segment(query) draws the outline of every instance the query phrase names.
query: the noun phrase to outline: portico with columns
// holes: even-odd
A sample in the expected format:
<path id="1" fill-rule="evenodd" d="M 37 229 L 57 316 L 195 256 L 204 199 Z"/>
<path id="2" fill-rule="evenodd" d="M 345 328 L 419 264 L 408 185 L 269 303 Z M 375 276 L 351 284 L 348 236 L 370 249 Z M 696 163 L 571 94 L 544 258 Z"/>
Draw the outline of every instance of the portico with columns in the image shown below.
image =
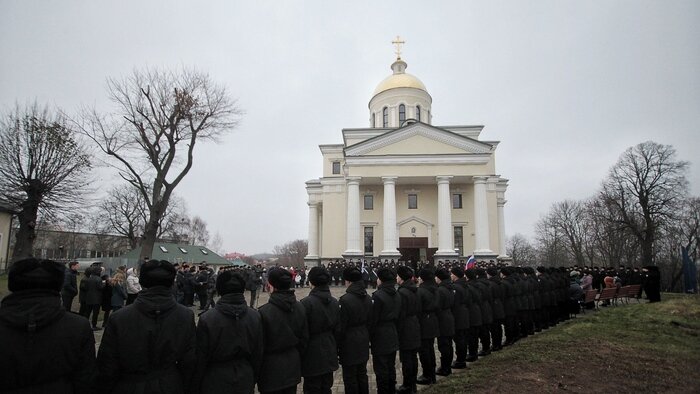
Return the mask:
<path id="1" fill-rule="evenodd" d="M 496 173 L 495 154 L 499 141 L 480 139 L 484 126 L 432 126 L 432 98 L 421 81 L 405 72 L 407 65 L 399 55 L 391 68 L 393 73 L 378 85 L 369 103 L 369 127 L 342 129 L 343 143 L 320 145 L 323 161 L 323 176 L 307 182 L 309 218 L 309 249 L 307 259 L 310 263 L 340 259 L 422 260 L 463 259 L 473 254 L 479 259 L 493 260 L 506 258 L 504 210 L 508 181 Z"/>

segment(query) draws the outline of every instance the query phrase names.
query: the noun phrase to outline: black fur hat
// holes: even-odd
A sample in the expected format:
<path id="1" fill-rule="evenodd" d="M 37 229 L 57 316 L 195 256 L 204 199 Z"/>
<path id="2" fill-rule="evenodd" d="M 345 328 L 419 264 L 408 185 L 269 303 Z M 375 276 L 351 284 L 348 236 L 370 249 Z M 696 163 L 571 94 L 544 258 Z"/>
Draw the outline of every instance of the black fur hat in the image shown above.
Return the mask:
<path id="1" fill-rule="evenodd" d="M 419 273 L 419 277 L 424 281 L 433 281 L 435 277 L 435 271 L 431 268 L 427 268 L 427 267 L 422 269 Z"/>
<path id="2" fill-rule="evenodd" d="M 150 260 L 143 263 L 140 268 L 139 281 L 142 287 L 147 288 L 158 286 L 172 287 L 176 274 L 176 269 L 171 263 L 165 260 Z"/>
<path id="3" fill-rule="evenodd" d="M 51 260 L 42 260 L 34 258 L 27 258 L 16 262 L 11 265 L 8 275 L 8 289 L 12 292 L 34 289 L 40 289 L 56 291 L 60 291 L 63 284 L 65 269 L 64 265 Z"/>
<path id="4" fill-rule="evenodd" d="M 463 278 L 465 274 L 465 273 L 464 269 L 460 266 L 456 266 L 451 269 L 451 273 L 455 275 L 455 276 L 459 278 Z"/>
<path id="5" fill-rule="evenodd" d="M 436 271 L 435 276 L 438 278 L 442 281 L 450 279 L 450 277 L 449 273 L 446 269 L 442 268 L 441 268 Z"/>
<path id="6" fill-rule="evenodd" d="M 396 274 L 392 269 L 386 268 L 382 268 L 377 271 L 377 275 L 378 279 L 382 281 L 383 283 L 395 281 L 396 279 Z"/>
<path id="7" fill-rule="evenodd" d="M 216 280 L 216 291 L 222 296 L 229 293 L 237 293 L 242 294 L 245 289 L 246 280 L 240 272 L 235 270 L 226 270 L 219 273 Z"/>
<path id="8" fill-rule="evenodd" d="M 309 282 L 315 286 L 322 286 L 327 285 L 330 281 L 331 277 L 329 273 L 326 268 L 317 266 L 312 268 L 309 272 L 308 277 Z"/>
<path id="9" fill-rule="evenodd" d="M 286 290 L 290 289 L 292 282 L 292 278 L 291 274 L 286 269 L 280 268 L 272 268 L 268 274 L 268 281 L 275 289 L 280 290 Z"/>
<path id="10" fill-rule="evenodd" d="M 409 267 L 405 266 L 399 266 L 397 269 L 397 273 L 399 277 L 401 277 L 403 281 L 411 279 L 414 275 L 414 271 Z"/>
<path id="11" fill-rule="evenodd" d="M 359 269 L 353 266 L 352 266 L 345 268 L 342 274 L 343 281 L 344 280 L 350 282 L 356 282 L 362 280 L 362 274 Z"/>

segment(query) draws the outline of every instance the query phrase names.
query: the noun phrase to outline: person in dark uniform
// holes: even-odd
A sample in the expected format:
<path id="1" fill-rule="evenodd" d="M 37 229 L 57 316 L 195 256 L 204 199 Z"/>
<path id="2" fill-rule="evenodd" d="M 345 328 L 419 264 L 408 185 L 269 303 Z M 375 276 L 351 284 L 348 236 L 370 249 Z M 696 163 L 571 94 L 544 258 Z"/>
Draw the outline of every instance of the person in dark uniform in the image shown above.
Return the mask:
<path id="1" fill-rule="evenodd" d="M 468 291 L 472 302 L 469 307 L 470 325 L 467 341 L 468 341 L 468 356 L 466 360 L 468 362 L 473 362 L 478 359 L 478 355 L 479 335 L 480 335 L 483 323 L 483 314 L 481 309 L 482 301 L 481 291 L 476 285 L 476 276 L 475 269 L 469 269 L 465 271 L 465 276 L 467 279 L 466 288 Z"/>
<path id="2" fill-rule="evenodd" d="M 503 337 L 503 331 L 502 326 L 505 321 L 505 311 L 504 307 L 505 289 L 502 285 L 499 273 L 496 267 L 489 267 L 486 271 L 488 278 L 488 282 L 491 287 L 493 296 L 493 312 L 494 318 L 490 330 L 492 341 L 492 351 L 498 351 L 502 349 Z"/>
<path id="3" fill-rule="evenodd" d="M 199 310 L 202 311 L 206 310 L 208 308 L 207 295 L 207 291 L 209 284 L 209 279 L 210 273 L 208 269 L 206 264 L 201 264 L 195 277 L 195 283 L 196 281 L 195 289 L 197 296 L 199 300 L 200 304 Z"/>
<path id="4" fill-rule="evenodd" d="M 396 369 L 395 365 L 396 353 L 399 349 L 399 341 L 397 327 L 397 323 L 401 309 L 401 297 L 396 290 L 396 273 L 388 268 L 380 268 L 376 273 L 378 289 L 372 295 L 373 304 L 370 335 L 373 364 L 377 385 L 377 393 L 382 394 L 394 394 L 396 382 Z"/>
<path id="5" fill-rule="evenodd" d="M 134 392 L 163 393 L 188 393 L 191 389 L 192 375 L 196 361 L 196 334 L 193 311 L 177 304 L 171 290 L 176 274 L 175 268 L 168 261 L 150 260 L 141 265 L 139 282 L 143 289 L 133 303 L 114 312 L 108 322 L 100 344 L 97 360 L 100 373 L 99 381 L 103 392 L 113 393 Z"/>
<path id="6" fill-rule="evenodd" d="M 660 294 L 660 283 L 661 279 L 659 270 L 657 266 L 645 266 L 642 270 L 643 273 L 642 286 L 647 298 L 650 303 L 655 302 L 661 301 Z"/>
<path id="7" fill-rule="evenodd" d="M 360 270 L 354 266 L 345 268 L 342 275 L 346 288 L 346 294 L 339 298 L 340 324 L 337 333 L 338 354 L 342 370 L 345 394 L 369 394 L 369 388 L 367 370 L 367 364 L 369 357 L 369 327 L 372 310 L 372 301 L 366 291 Z"/>
<path id="8" fill-rule="evenodd" d="M 261 318 L 258 311 L 246 305 L 244 294 L 246 279 L 239 270 L 224 270 L 217 275 L 215 284 L 216 290 L 221 297 L 214 307 L 201 315 L 197 327 L 197 362 L 193 386 L 197 392 L 214 394 L 235 393 L 253 393 L 257 376 L 262 363 L 263 349 L 263 332 Z"/>
<path id="9" fill-rule="evenodd" d="M 79 266 L 79 262 L 69 262 L 68 269 L 65 273 L 64 280 L 61 291 L 61 296 L 64 308 L 66 311 L 71 312 L 72 304 L 74 297 L 78 294 L 77 281 L 77 271 Z"/>
<path id="10" fill-rule="evenodd" d="M 305 351 L 302 355 L 302 372 L 304 393 L 313 394 L 330 394 L 333 383 L 333 372 L 338 369 L 337 345 L 334 337 L 340 322 L 339 302 L 331 294 L 328 285 L 331 279 L 329 272 L 324 267 L 313 267 L 309 272 L 308 278 L 312 288 L 309 295 L 301 301 L 305 309 L 309 334 L 309 341 Z"/>
<path id="11" fill-rule="evenodd" d="M 517 304 L 514 283 L 514 279 L 512 276 L 512 271 L 511 267 L 502 267 L 500 273 L 502 279 L 501 284 L 504 289 L 504 308 L 505 318 L 504 323 L 506 339 L 504 345 L 507 346 L 511 345 L 515 342 L 517 335 L 517 326 L 516 322 L 517 316 Z"/>
<path id="12" fill-rule="evenodd" d="M 420 282 L 418 293 L 421 306 L 421 311 L 419 314 L 419 321 L 421 329 L 421 347 L 419 351 L 419 358 L 423 374 L 417 379 L 416 383 L 421 385 L 432 384 L 436 382 L 436 362 L 434 348 L 435 339 L 440 335 L 437 313 L 439 306 L 437 292 L 438 287 L 435 281 L 435 271 L 430 267 L 426 267 L 421 270 L 419 274 Z"/>
<path id="13" fill-rule="evenodd" d="M 421 345 L 421 341 L 420 324 L 418 318 L 421 306 L 417 293 L 418 289 L 414 281 L 414 272 L 411 268 L 404 266 L 399 266 L 397 270 L 397 280 L 399 287 L 398 291 L 401 297 L 401 311 L 398 321 L 399 349 L 399 358 L 402 366 L 403 384 L 396 389 L 398 394 L 414 393 L 417 391 L 416 382 L 418 370 L 418 364 L 417 355 Z"/>
<path id="14" fill-rule="evenodd" d="M 10 294 L 3 298 L 0 308 L 0 348 L 2 352 L 0 359 L 0 380 L 3 392 L 18 393 L 97 393 L 94 383 L 96 371 L 94 336 L 88 320 L 76 314 L 68 313 L 61 305 L 60 293 L 64 280 L 65 265 L 53 261 L 29 258 L 14 262 L 9 269 L 7 284 Z"/>
<path id="15" fill-rule="evenodd" d="M 301 380 L 301 355 L 305 351 L 308 340 L 308 326 L 304 306 L 296 300 L 292 287 L 292 275 L 286 269 L 274 268 L 269 272 L 268 281 L 272 289 L 269 302 L 259 308 L 262 321 L 264 337 L 264 349 L 263 360 L 257 383 L 260 393 L 294 394 L 298 384 Z"/>
<path id="16" fill-rule="evenodd" d="M 455 334 L 453 338 L 455 349 L 456 358 L 450 367 L 456 369 L 462 369 L 466 368 L 466 359 L 468 347 L 467 344 L 467 338 L 469 326 L 469 304 L 471 304 L 471 298 L 466 285 L 466 281 L 464 278 L 464 270 L 458 266 L 454 266 L 451 270 L 451 276 L 455 298 L 454 305 L 452 311 L 455 322 Z"/>
<path id="17" fill-rule="evenodd" d="M 438 285 L 438 318 L 440 335 L 438 338 L 438 349 L 440 352 L 440 366 L 436 374 L 442 376 L 449 376 L 451 373 L 451 367 L 454 355 L 452 342 L 455 332 L 455 321 L 452 311 L 455 301 L 453 286 L 448 272 L 445 268 L 441 268 L 436 271 L 436 281 Z"/>
<path id="18" fill-rule="evenodd" d="M 475 286 L 481 291 L 481 301 L 482 323 L 479 333 L 479 340 L 481 344 L 481 350 L 478 355 L 481 357 L 489 355 L 491 352 L 491 347 L 490 328 L 493 323 L 493 295 L 492 290 L 487 280 L 485 270 L 482 268 L 478 268 L 473 270 L 476 275 L 475 280 L 474 278 Z M 470 276 L 469 280 L 473 280 Z"/>

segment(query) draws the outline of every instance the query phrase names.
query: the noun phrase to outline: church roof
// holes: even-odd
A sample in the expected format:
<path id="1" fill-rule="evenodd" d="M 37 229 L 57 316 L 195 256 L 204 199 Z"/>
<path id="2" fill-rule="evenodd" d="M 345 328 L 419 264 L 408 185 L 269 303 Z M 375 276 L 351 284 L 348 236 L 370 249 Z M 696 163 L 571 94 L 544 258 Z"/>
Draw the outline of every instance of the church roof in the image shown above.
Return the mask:
<path id="1" fill-rule="evenodd" d="M 372 96 L 373 97 L 385 91 L 396 88 L 413 88 L 422 90 L 427 93 L 427 90 L 425 86 L 418 78 L 411 74 L 406 73 L 407 63 L 398 58 L 392 65 L 393 74 L 381 81 L 376 88 Z"/>
<path id="2" fill-rule="evenodd" d="M 451 145 L 457 146 L 472 153 L 489 153 L 494 149 L 494 145 L 452 132 L 448 130 L 417 121 L 415 121 L 402 127 L 349 146 L 345 148 L 346 155 L 363 155 L 380 147 L 388 145 L 416 134 L 420 134 L 432 139 L 440 140 Z"/>

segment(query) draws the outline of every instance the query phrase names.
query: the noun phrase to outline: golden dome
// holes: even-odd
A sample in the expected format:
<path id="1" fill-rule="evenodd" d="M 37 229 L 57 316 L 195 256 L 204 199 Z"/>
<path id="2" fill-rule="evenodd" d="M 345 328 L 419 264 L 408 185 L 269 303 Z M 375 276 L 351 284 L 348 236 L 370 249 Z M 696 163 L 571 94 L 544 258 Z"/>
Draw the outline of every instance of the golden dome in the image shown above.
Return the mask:
<path id="1" fill-rule="evenodd" d="M 393 74 L 389 76 L 379 83 L 373 94 L 373 97 L 380 93 L 393 88 L 416 88 L 427 92 L 425 85 L 416 77 L 405 72 L 406 64 L 403 60 L 398 59 L 391 67 L 394 72 Z"/>

